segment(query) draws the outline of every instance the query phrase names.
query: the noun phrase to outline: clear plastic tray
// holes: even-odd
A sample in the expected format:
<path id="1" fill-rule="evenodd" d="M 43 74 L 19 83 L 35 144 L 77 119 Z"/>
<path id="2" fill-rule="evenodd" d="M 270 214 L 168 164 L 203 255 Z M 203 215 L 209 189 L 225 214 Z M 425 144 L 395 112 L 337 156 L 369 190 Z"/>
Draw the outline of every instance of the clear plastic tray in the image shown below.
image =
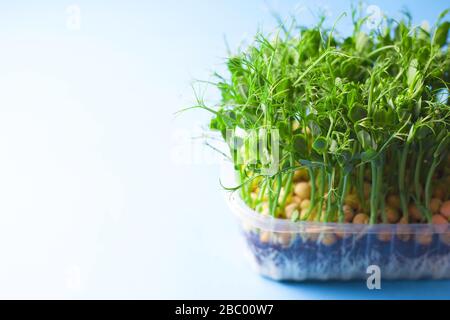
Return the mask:
<path id="1" fill-rule="evenodd" d="M 407 225 L 393 224 L 379 224 L 373 225 L 328 223 L 296 222 L 264 216 L 249 208 L 241 199 L 238 192 L 227 192 L 226 196 L 230 208 L 238 217 L 246 244 L 248 255 L 257 271 L 264 276 L 278 280 L 336 280 L 367 279 L 368 275 L 367 268 L 374 265 L 380 268 L 382 279 L 417 279 L 426 278 L 439 279 L 450 278 L 450 225 L 411 224 Z M 230 179 L 230 170 L 225 176 L 222 169 L 222 182 Z"/>

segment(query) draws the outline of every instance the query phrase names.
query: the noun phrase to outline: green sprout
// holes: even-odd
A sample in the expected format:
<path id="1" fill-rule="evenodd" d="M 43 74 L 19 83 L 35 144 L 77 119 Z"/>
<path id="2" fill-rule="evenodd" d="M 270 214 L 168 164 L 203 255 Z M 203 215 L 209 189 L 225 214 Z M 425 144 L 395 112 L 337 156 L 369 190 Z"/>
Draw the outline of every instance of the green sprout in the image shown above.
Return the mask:
<path id="1" fill-rule="evenodd" d="M 295 20 L 289 25 L 281 25 L 273 34 L 265 35 L 259 32 L 251 45 L 227 58 L 228 76 L 218 76 L 214 86 L 220 90 L 221 100 L 217 105 L 209 106 L 199 99 L 197 107 L 213 113 L 209 128 L 219 131 L 225 140 L 227 130 L 240 130 L 246 132 L 264 132 L 265 147 L 257 152 L 247 152 L 245 148 L 255 144 L 255 134 L 242 137 L 240 143 L 229 144 L 240 185 L 241 196 L 250 207 L 274 217 L 327 222 L 345 222 L 344 206 L 349 195 L 358 199 L 358 212 L 368 214 L 370 223 L 386 222 L 385 208 L 387 194 L 393 194 L 399 197 L 399 210 L 405 220 L 409 219 L 408 208 L 412 204 L 417 207 L 424 221 L 431 222 L 430 204 L 434 187 L 444 172 L 449 172 L 450 126 L 449 86 L 450 78 L 450 48 L 448 40 L 450 22 L 443 21 L 449 10 L 445 10 L 438 18 L 436 23 L 430 30 L 412 25 L 410 19 L 396 21 L 385 16 L 383 27 L 366 32 L 362 28 L 367 17 L 358 17 L 358 11 L 352 11 L 354 28 L 351 36 L 343 37 L 334 29 L 325 28 L 323 18 L 318 25 L 309 28 L 299 25 Z M 292 199 L 297 175 L 305 171 L 309 185 L 307 207 L 294 210 L 289 218 L 285 213 L 285 208 Z M 270 140 L 276 129 L 279 153 L 276 171 L 268 175 L 263 172 L 276 146 Z"/>

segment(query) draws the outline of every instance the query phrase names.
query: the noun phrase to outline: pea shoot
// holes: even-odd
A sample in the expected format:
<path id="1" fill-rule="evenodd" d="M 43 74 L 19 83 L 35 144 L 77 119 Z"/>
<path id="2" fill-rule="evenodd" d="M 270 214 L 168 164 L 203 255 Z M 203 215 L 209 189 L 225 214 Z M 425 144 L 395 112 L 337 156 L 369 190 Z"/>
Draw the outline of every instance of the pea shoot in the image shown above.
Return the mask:
<path id="1" fill-rule="evenodd" d="M 366 18 L 356 11 L 352 12 L 354 29 L 350 36 L 344 38 L 334 29 L 325 28 L 323 19 L 314 27 L 307 28 L 294 21 L 288 25 L 282 25 L 272 34 L 266 35 L 259 33 L 252 44 L 227 59 L 228 76 L 218 76 L 214 85 L 221 91 L 221 100 L 216 106 L 208 106 L 201 100 L 196 107 L 212 112 L 211 129 L 219 131 L 229 144 L 238 178 L 242 199 L 252 208 L 271 217 L 305 221 L 336 222 L 352 222 L 354 217 L 371 224 L 403 221 L 432 223 L 434 215 L 440 214 L 448 221 L 450 214 L 434 208 L 435 199 L 439 199 L 445 208 L 450 207 L 448 203 L 450 178 L 450 99 L 449 95 L 450 71 L 449 21 L 445 21 L 448 9 L 440 15 L 432 28 L 413 26 L 409 17 L 398 21 L 385 16 L 383 27 L 365 32 L 363 26 Z M 277 152 L 276 170 L 268 174 L 264 171 L 268 163 L 274 162 L 273 151 Z M 237 130 L 253 134 L 234 135 L 231 143 L 228 134 Z M 264 144 L 254 147 L 255 139 L 263 140 Z"/>

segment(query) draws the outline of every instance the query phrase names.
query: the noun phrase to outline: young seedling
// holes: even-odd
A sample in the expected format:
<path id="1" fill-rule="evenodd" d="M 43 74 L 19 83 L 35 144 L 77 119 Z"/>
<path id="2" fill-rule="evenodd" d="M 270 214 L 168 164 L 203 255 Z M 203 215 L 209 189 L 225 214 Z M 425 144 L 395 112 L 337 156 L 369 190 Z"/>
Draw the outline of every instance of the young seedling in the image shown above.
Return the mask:
<path id="1" fill-rule="evenodd" d="M 331 222 L 345 222 L 344 203 L 347 195 L 357 196 L 357 213 L 369 215 L 371 224 L 396 220 L 391 215 L 401 211 L 403 222 L 410 220 L 409 208 L 414 205 L 420 212 L 419 221 L 432 221 L 431 202 L 434 187 L 439 180 L 447 179 L 450 174 L 448 157 L 450 146 L 450 99 L 448 94 L 450 75 L 449 22 L 444 20 L 448 10 L 440 15 L 435 25 L 429 30 L 413 26 L 409 19 L 396 21 L 385 16 L 385 26 L 367 33 L 364 29 L 365 16 L 358 19 L 355 11 L 352 15 L 354 24 L 353 33 L 347 37 L 341 36 L 334 28 L 326 29 L 323 18 L 315 27 L 303 27 L 294 20 L 289 26 L 283 24 L 272 34 L 266 35 L 258 33 L 253 44 L 227 58 L 228 76 L 218 76 L 215 85 L 221 92 L 221 100 L 217 105 L 209 106 L 200 100 L 195 107 L 212 112 L 211 129 L 219 131 L 225 137 L 227 130 L 240 130 L 246 132 L 267 128 L 267 136 L 277 131 L 277 143 L 267 143 L 250 162 L 245 140 L 241 142 L 241 147 L 229 144 L 240 186 L 242 199 L 252 208 L 260 208 L 264 205 L 269 216 L 284 218 L 284 210 L 291 202 L 307 200 L 302 208 L 289 213 L 290 219 L 297 220 Z M 300 183 L 309 183 L 308 199 L 302 199 L 295 194 L 296 172 L 305 168 L 309 176 Z M 275 150 L 279 153 L 276 171 L 266 175 L 264 169 Z M 385 203 L 387 194 L 393 199 L 400 199 L 399 208 L 387 207 Z M 388 219 L 386 209 L 391 214 Z"/>

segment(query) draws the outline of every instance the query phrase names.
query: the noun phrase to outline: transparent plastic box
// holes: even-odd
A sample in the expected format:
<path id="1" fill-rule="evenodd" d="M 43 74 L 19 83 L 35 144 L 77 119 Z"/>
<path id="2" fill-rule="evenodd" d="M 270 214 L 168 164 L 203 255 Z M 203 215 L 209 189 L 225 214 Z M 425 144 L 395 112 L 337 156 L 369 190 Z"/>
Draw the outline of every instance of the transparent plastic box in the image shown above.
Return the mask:
<path id="1" fill-rule="evenodd" d="M 369 266 L 379 266 L 382 279 L 450 279 L 450 225 L 410 224 L 406 225 L 396 224 L 378 224 L 374 225 L 329 223 L 297 222 L 265 216 L 249 208 L 241 199 L 238 192 L 227 192 L 226 196 L 230 208 L 238 218 L 245 241 L 248 255 L 255 269 L 262 275 L 277 280 L 291 280 L 295 281 L 312 280 L 338 280 L 367 279 Z M 225 177 L 222 169 L 222 181 L 229 179 L 229 174 Z"/>

